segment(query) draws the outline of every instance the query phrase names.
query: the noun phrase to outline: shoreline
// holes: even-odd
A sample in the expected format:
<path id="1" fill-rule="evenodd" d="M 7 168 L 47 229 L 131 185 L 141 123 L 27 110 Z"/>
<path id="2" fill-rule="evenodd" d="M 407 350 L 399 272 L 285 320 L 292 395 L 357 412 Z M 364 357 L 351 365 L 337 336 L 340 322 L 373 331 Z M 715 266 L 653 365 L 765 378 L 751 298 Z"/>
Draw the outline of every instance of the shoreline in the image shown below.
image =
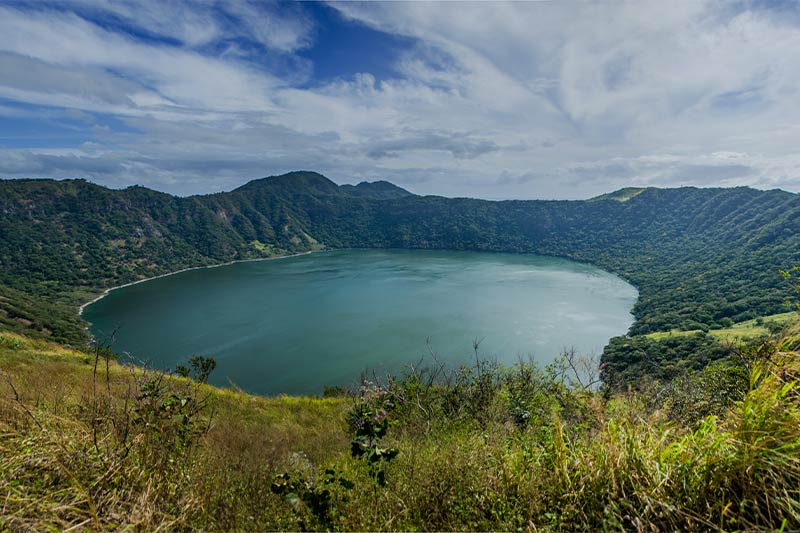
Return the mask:
<path id="1" fill-rule="evenodd" d="M 248 259 L 231 261 L 224 263 L 212 265 L 189 267 L 159 275 L 131 282 L 105 289 L 102 294 L 91 300 L 80 305 L 77 315 L 81 318 L 85 308 L 99 301 L 115 290 L 157 279 L 174 275 L 193 270 L 217 268 L 239 263 L 263 261 L 275 260 L 308 255 L 323 250 L 311 250 L 304 252 L 280 256 Z"/>

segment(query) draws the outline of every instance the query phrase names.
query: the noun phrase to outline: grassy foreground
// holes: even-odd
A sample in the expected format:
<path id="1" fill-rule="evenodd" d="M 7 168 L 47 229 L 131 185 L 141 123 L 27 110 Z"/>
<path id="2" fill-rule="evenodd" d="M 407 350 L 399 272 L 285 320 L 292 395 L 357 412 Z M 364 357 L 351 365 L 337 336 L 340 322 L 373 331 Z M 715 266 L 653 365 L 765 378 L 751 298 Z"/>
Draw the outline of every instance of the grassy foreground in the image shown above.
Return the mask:
<path id="1" fill-rule="evenodd" d="M 259 397 L 132 367 L 44 342 L 8 333 L 0 333 L 0 530 L 138 529 L 271 530 L 551 530 L 800 529 L 800 400 L 792 335 L 741 351 L 736 360 L 721 362 L 651 394 L 613 396 L 592 390 L 593 377 L 570 355 L 544 370 L 525 364 L 506 370 L 484 361 L 449 372 L 432 362 L 426 369 L 412 368 L 404 378 L 364 384 L 359 392 L 335 398 Z"/>

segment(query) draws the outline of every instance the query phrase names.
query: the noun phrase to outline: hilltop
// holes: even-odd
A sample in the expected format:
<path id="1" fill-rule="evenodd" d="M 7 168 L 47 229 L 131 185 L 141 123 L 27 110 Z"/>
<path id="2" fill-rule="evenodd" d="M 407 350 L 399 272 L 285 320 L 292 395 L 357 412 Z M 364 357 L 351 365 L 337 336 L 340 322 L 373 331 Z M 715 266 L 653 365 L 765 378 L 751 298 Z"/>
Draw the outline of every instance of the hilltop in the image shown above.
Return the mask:
<path id="1" fill-rule="evenodd" d="M 389 182 L 385 181 L 377 181 L 375 182 L 361 182 L 356 185 L 344 185 L 340 186 L 341 190 L 345 191 L 354 196 L 364 197 L 368 197 L 376 199 L 394 199 L 412 196 L 415 196 L 408 191 Z"/>
<path id="2" fill-rule="evenodd" d="M 621 202 L 625 202 L 647 190 L 646 188 L 638 187 L 626 187 L 613 192 L 604 194 L 590 199 L 589 201 L 614 200 Z"/>

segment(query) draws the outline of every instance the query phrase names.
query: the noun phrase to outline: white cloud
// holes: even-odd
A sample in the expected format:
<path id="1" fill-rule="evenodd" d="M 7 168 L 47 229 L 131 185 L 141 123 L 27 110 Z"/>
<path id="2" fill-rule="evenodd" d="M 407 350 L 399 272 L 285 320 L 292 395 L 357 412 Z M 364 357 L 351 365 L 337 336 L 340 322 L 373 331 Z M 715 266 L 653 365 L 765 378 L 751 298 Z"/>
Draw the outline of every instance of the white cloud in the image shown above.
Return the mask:
<path id="1" fill-rule="evenodd" d="M 675 177 L 707 154 L 727 150 L 760 154 L 749 159 L 752 171 L 726 179 L 725 184 L 748 183 L 764 186 L 779 178 L 767 175 L 778 167 L 797 191 L 800 181 L 790 140 L 799 116 L 797 105 L 800 87 L 800 56 L 791 51 L 800 49 L 800 33 L 795 25 L 778 23 L 768 12 L 736 11 L 715 2 L 639 3 L 620 4 L 457 4 L 335 4 L 349 16 L 381 29 L 415 36 L 447 53 L 453 60 L 452 70 L 462 72 L 458 80 L 466 84 L 458 92 L 481 104 L 484 124 L 508 138 L 514 134 L 529 141 L 529 153 L 489 155 L 481 159 L 497 164 L 510 175 L 542 175 L 542 180 L 525 179 L 529 191 L 554 176 L 575 176 L 576 164 L 620 170 L 618 160 L 630 161 L 629 167 L 641 173 L 618 176 L 665 185 L 692 182 L 692 177 Z M 666 151 L 681 155 L 658 171 L 643 168 L 636 158 Z M 545 97 L 560 113 L 555 119 L 550 107 L 528 97 L 520 87 Z M 575 186 L 588 184 L 586 191 L 562 189 L 563 196 L 586 196 L 593 184 L 574 179 Z M 511 101 L 517 118 L 503 116 L 504 105 Z M 608 188 L 620 181 L 607 174 L 602 184 Z M 553 147 L 546 156 L 536 145 Z M 709 184 L 699 174 L 694 183 Z"/>
<path id="2" fill-rule="evenodd" d="M 259 1 L 251 2 L 244 0 L 228 0 L 223 5 L 227 12 L 238 19 L 237 23 L 242 25 L 251 36 L 268 47 L 286 52 L 291 52 L 311 46 L 314 25 L 310 18 L 305 15 L 302 9 L 293 9 L 291 15 L 287 15 L 276 9 L 274 4 Z M 288 8 L 291 4 L 284 4 L 283 8 Z"/>
<path id="3" fill-rule="evenodd" d="M 302 6 L 225 1 L 201 3 L 154 2 L 79 4 L 86 10 L 117 18 L 160 39 L 141 38 L 67 11 L 0 9 L 0 97 L 17 102 L 100 113 L 121 120 L 126 129 L 93 130 L 91 144 L 64 155 L 38 149 L 0 151 L 0 174 L 74 176 L 82 170 L 96 180 L 118 185 L 134 181 L 183 194 L 231 188 L 248 179 L 298 168 L 317 169 L 337 180 L 390 179 L 421 193 L 494 197 L 587 197 L 626 185 L 749 185 L 800 190 L 800 161 L 796 147 L 800 115 L 800 33 L 797 26 L 766 11 L 709 1 L 612 3 L 333 3 L 349 19 L 379 30 L 410 37 L 413 43 L 395 60 L 396 79 L 378 79 L 369 71 L 307 87 L 308 60 L 292 54 L 311 47 L 317 27 Z M 237 43 L 243 38 L 264 48 L 261 58 L 284 58 L 292 68 L 274 68 L 272 59 L 259 62 Z M 0 105 L 0 116 L 14 117 L 15 106 Z"/>
<path id="4" fill-rule="evenodd" d="M 0 42 L 0 49 L 37 60 L 43 73 L 38 87 L 29 91 L 32 99 L 42 100 L 35 94 L 53 95 L 48 103 L 58 106 L 57 95 L 70 94 L 69 88 L 64 86 L 61 75 L 64 69 L 70 69 L 75 75 L 104 80 L 114 78 L 128 87 L 120 91 L 119 98 L 142 104 L 119 107 L 118 113 L 139 113 L 142 107 L 157 106 L 189 107 L 204 110 L 236 111 L 263 110 L 269 107 L 267 96 L 270 90 L 282 82 L 265 73 L 256 71 L 243 64 L 231 63 L 180 48 L 138 42 L 127 36 L 110 32 L 71 14 L 23 13 L 13 9 L 0 7 L 0 33 L 5 37 Z M 0 84 L 4 85 L 24 74 L 11 69 L 0 70 Z M 94 110 L 92 98 L 88 98 L 83 107 Z M 50 65 L 52 72 L 45 76 L 46 65 Z M 67 105 L 76 106 L 71 100 Z"/>
<path id="5" fill-rule="evenodd" d="M 177 40 L 189 46 L 199 46 L 210 42 L 221 35 L 222 30 L 210 11 L 211 3 L 196 2 L 187 4 L 169 0 L 72 0 L 89 13 L 107 14 L 121 19 L 136 28 L 156 35 Z"/>

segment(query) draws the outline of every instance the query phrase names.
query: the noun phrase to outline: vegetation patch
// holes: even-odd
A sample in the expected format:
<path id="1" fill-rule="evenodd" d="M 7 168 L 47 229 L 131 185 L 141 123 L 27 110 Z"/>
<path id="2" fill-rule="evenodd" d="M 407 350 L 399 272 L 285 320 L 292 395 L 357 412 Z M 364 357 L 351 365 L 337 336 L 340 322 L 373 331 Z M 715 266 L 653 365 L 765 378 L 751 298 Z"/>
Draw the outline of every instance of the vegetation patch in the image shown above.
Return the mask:
<path id="1" fill-rule="evenodd" d="M 647 392 L 596 390 L 590 368 L 569 352 L 544 370 L 525 362 L 507 370 L 478 357 L 473 365 L 449 370 L 433 360 L 411 368 L 403 375 L 365 382 L 359 391 L 327 398 L 264 398 L 207 386 L 202 379 L 210 365 L 199 358 L 189 371 L 200 370 L 198 380 L 121 365 L 101 350 L 92 357 L 38 340 L 4 333 L 0 345 L 0 493 L 4 504 L 0 529 L 87 529 L 324 530 L 512 530 L 523 529 L 756 530 L 800 528 L 800 412 L 795 335 L 769 339 L 736 353 L 736 363 L 712 365 Z"/>
<path id="2" fill-rule="evenodd" d="M 798 312 L 787 312 L 749 320 L 733 324 L 728 327 L 710 330 L 674 330 L 666 332 L 654 332 L 645 335 L 649 338 L 660 341 L 670 337 L 679 336 L 689 336 L 704 332 L 709 334 L 721 341 L 734 342 L 753 339 L 778 333 L 785 327 L 793 325 L 798 319 Z"/>

